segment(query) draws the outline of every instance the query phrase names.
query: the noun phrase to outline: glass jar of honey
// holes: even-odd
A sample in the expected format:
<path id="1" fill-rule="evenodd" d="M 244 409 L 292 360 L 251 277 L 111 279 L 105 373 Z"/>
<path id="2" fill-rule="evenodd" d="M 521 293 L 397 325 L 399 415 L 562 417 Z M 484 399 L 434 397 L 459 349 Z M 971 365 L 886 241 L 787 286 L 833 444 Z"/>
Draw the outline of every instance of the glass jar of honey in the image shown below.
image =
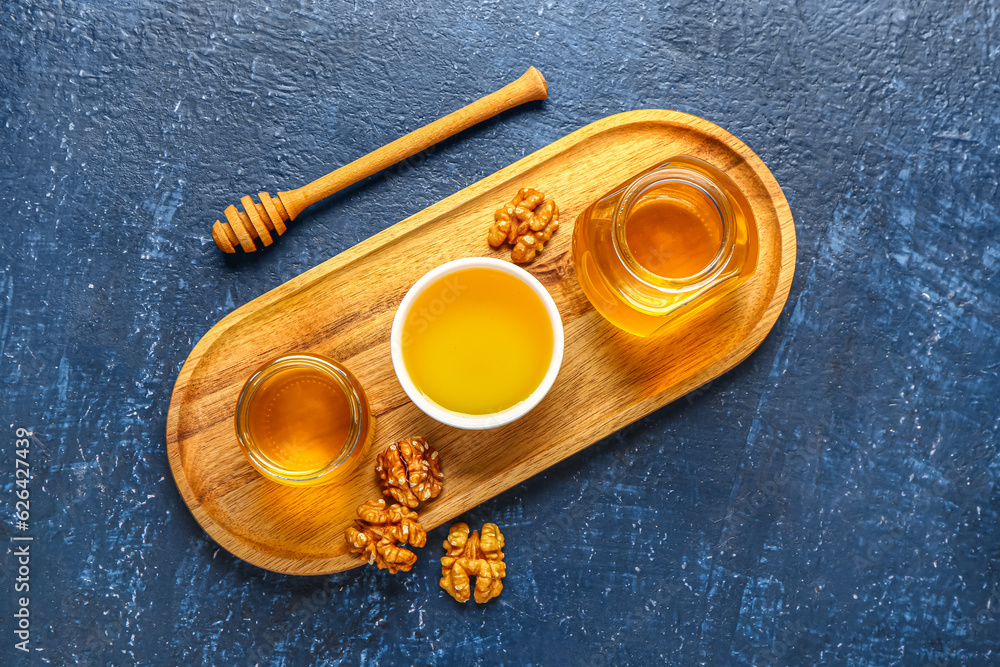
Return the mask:
<path id="1" fill-rule="evenodd" d="M 280 357 L 262 367 L 247 381 L 238 399 L 235 419 L 238 441 L 247 459 L 263 476 L 280 483 L 299 486 L 321 485 L 338 479 L 352 468 L 374 435 L 374 421 L 364 390 L 353 374 L 340 363 L 322 356 L 309 354 L 295 354 Z"/>
<path id="2" fill-rule="evenodd" d="M 577 218 L 573 238 L 573 255 L 578 278 L 588 299 L 607 320 L 619 328 L 639 336 L 650 336 L 669 322 L 709 304 L 746 280 L 756 270 L 759 241 L 754 217 L 747 198 L 724 172 L 703 160 L 681 155 L 642 173 L 597 200 Z"/>

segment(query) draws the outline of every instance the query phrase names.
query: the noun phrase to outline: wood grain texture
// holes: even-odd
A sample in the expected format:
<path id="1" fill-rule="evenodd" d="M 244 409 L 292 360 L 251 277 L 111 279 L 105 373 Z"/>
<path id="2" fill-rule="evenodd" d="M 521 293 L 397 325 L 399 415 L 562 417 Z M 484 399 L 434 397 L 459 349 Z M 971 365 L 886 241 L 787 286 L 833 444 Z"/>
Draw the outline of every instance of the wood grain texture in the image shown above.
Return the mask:
<path id="1" fill-rule="evenodd" d="M 385 444 L 408 436 L 423 435 L 440 451 L 445 479 L 443 494 L 418 509 L 425 528 L 433 528 L 726 372 L 752 353 L 771 329 L 788 297 L 797 250 L 793 220 L 780 187 L 762 161 L 738 139 L 710 122 L 677 111 L 647 110 L 618 114 L 589 125 L 370 238 L 234 311 L 212 328 L 194 347 L 176 381 L 167 420 L 167 449 L 173 475 L 184 500 L 205 530 L 228 551 L 262 568 L 293 574 L 328 574 L 361 565 L 347 550 L 343 534 L 360 502 L 380 496 L 373 458 Z M 461 431 L 434 422 L 409 402 L 392 371 L 388 336 L 395 310 L 407 289 L 426 271 L 446 261 L 467 256 L 507 256 L 488 247 L 485 236 L 495 209 L 522 186 L 536 187 L 559 202 L 564 224 L 528 270 L 550 290 L 563 318 L 566 342 L 565 362 L 551 392 L 530 415 L 503 428 L 482 432 Z M 573 220 L 588 204 L 633 175 L 680 153 L 702 158 L 725 170 L 748 197 L 757 220 L 761 254 L 756 274 L 732 294 L 653 339 L 639 339 L 612 327 L 590 306 L 576 279 L 570 253 Z M 234 433 L 233 412 L 242 383 L 265 361 L 289 352 L 314 352 L 334 357 L 352 369 L 368 393 L 377 422 L 375 444 L 344 482 L 317 488 L 290 488 L 263 479 L 242 456 Z"/>

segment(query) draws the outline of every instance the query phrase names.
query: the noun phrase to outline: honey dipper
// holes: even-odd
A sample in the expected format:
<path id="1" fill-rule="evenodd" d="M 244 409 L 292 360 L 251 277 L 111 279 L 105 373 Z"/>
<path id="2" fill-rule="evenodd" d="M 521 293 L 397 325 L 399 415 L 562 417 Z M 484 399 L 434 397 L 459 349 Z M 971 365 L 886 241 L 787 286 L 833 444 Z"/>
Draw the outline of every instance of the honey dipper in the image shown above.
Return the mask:
<path id="1" fill-rule="evenodd" d="M 273 231 L 280 236 L 286 231 L 285 221 L 293 220 L 306 207 L 327 197 L 358 181 L 400 161 L 482 121 L 528 101 L 547 99 L 547 84 L 542 74 L 531 66 L 524 75 L 502 88 L 454 112 L 416 130 L 298 189 L 280 192 L 273 198 L 266 192 L 259 192 L 259 204 L 247 195 L 240 200 L 244 211 L 231 204 L 224 212 L 226 221 L 216 220 L 211 234 L 219 248 L 226 253 L 234 253 L 238 246 L 248 253 L 257 250 L 255 239 L 259 238 L 266 247 L 274 241 Z"/>

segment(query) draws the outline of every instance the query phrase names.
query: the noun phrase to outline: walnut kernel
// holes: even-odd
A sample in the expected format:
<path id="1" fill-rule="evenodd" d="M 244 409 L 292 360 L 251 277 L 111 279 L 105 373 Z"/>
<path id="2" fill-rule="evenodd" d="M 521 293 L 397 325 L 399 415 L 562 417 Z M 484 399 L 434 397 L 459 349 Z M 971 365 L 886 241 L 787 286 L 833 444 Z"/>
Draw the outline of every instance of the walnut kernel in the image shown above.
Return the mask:
<path id="1" fill-rule="evenodd" d="M 399 571 L 409 571 L 416 561 L 417 556 L 397 543 L 409 544 L 415 547 L 423 547 L 426 543 L 426 533 L 420 523 L 416 512 L 397 504 L 386 507 L 385 499 L 366 501 L 356 509 L 358 517 L 353 526 L 347 528 L 345 536 L 351 547 L 351 552 L 356 553 L 370 564 L 376 564 L 379 569 L 387 569 L 394 574 Z"/>
<path id="2" fill-rule="evenodd" d="M 493 247 L 499 247 L 505 243 L 514 246 L 511 256 L 514 263 L 527 263 L 533 260 L 537 252 L 541 251 L 559 226 L 559 209 L 553 200 L 546 200 L 541 192 L 530 188 L 522 188 L 513 199 L 495 212 L 493 224 L 488 232 L 488 242 Z"/>
<path id="3" fill-rule="evenodd" d="M 443 479 L 438 452 L 420 436 L 399 441 L 388 446 L 376 457 L 376 471 L 380 478 L 385 495 L 410 508 L 416 508 L 421 502 L 438 496 L 441 492 Z"/>
<path id="4" fill-rule="evenodd" d="M 467 602 L 470 596 L 470 577 L 476 576 L 474 596 L 476 603 L 484 603 L 499 595 L 503 588 L 502 580 L 506 574 L 503 550 L 504 538 L 497 526 L 491 523 L 484 524 L 481 537 L 475 530 L 469 535 L 469 526 L 463 522 L 451 525 L 448 538 L 443 544 L 447 554 L 441 558 L 442 570 L 441 587 L 459 602 Z"/>

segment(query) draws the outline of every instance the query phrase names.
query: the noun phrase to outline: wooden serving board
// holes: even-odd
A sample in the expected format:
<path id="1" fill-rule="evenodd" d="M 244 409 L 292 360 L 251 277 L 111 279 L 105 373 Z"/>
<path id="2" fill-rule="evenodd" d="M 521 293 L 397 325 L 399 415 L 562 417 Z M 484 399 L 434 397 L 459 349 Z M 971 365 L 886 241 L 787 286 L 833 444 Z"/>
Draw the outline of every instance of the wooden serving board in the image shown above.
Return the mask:
<path id="1" fill-rule="evenodd" d="M 439 450 L 445 475 L 443 494 L 418 508 L 423 525 L 430 530 L 724 373 L 746 358 L 767 335 L 787 300 L 795 264 L 796 240 L 792 217 L 780 187 L 762 161 L 742 142 L 712 123 L 677 111 L 647 110 L 618 114 L 588 125 L 317 266 L 227 315 L 198 342 L 178 375 L 168 413 L 166 447 L 177 487 L 199 523 L 218 543 L 237 556 L 265 569 L 301 575 L 339 572 L 362 564 L 348 552 L 344 532 L 360 503 L 381 496 L 373 466 L 376 453 L 387 444 L 407 436 L 423 435 Z M 561 209 L 561 228 L 528 270 L 546 286 L 557 304 L 564 323 L 566 352 L 560 373 L 549 395 L 526 418 L 492 431 L 459 431 L 429 419 L 408 400 L 396 378 L 390 361 L 389 338 L 393 315 L 405 292 L 426 271 L 446 261 L 467 256 L 510 257 L 487 246 L 486 233 L 495 210 L 526 185 L 553 197 Z M 702 158 L 725 170 L 748 197 L 756 218 L 760 239 L 759 265 L 755 275 L 727 298 L 658 337 L 641 339 L 612 327 L 592 308 L 578 284 L 570 254 L 574 220 L 587 205 L 632 176 L 679 153 Z M 243 383 L 258 367 L 280 354 L 310 352 L 328 355 L 348 365 L 366 389 L 377 421 L 375 441 L 347 482 L 315 488 L 288 487 L 266 480 L 244 459 L 234 433 L 234 409 Z M 432 548 L 418 553 L 421 558 L 438 556 Z"/>

